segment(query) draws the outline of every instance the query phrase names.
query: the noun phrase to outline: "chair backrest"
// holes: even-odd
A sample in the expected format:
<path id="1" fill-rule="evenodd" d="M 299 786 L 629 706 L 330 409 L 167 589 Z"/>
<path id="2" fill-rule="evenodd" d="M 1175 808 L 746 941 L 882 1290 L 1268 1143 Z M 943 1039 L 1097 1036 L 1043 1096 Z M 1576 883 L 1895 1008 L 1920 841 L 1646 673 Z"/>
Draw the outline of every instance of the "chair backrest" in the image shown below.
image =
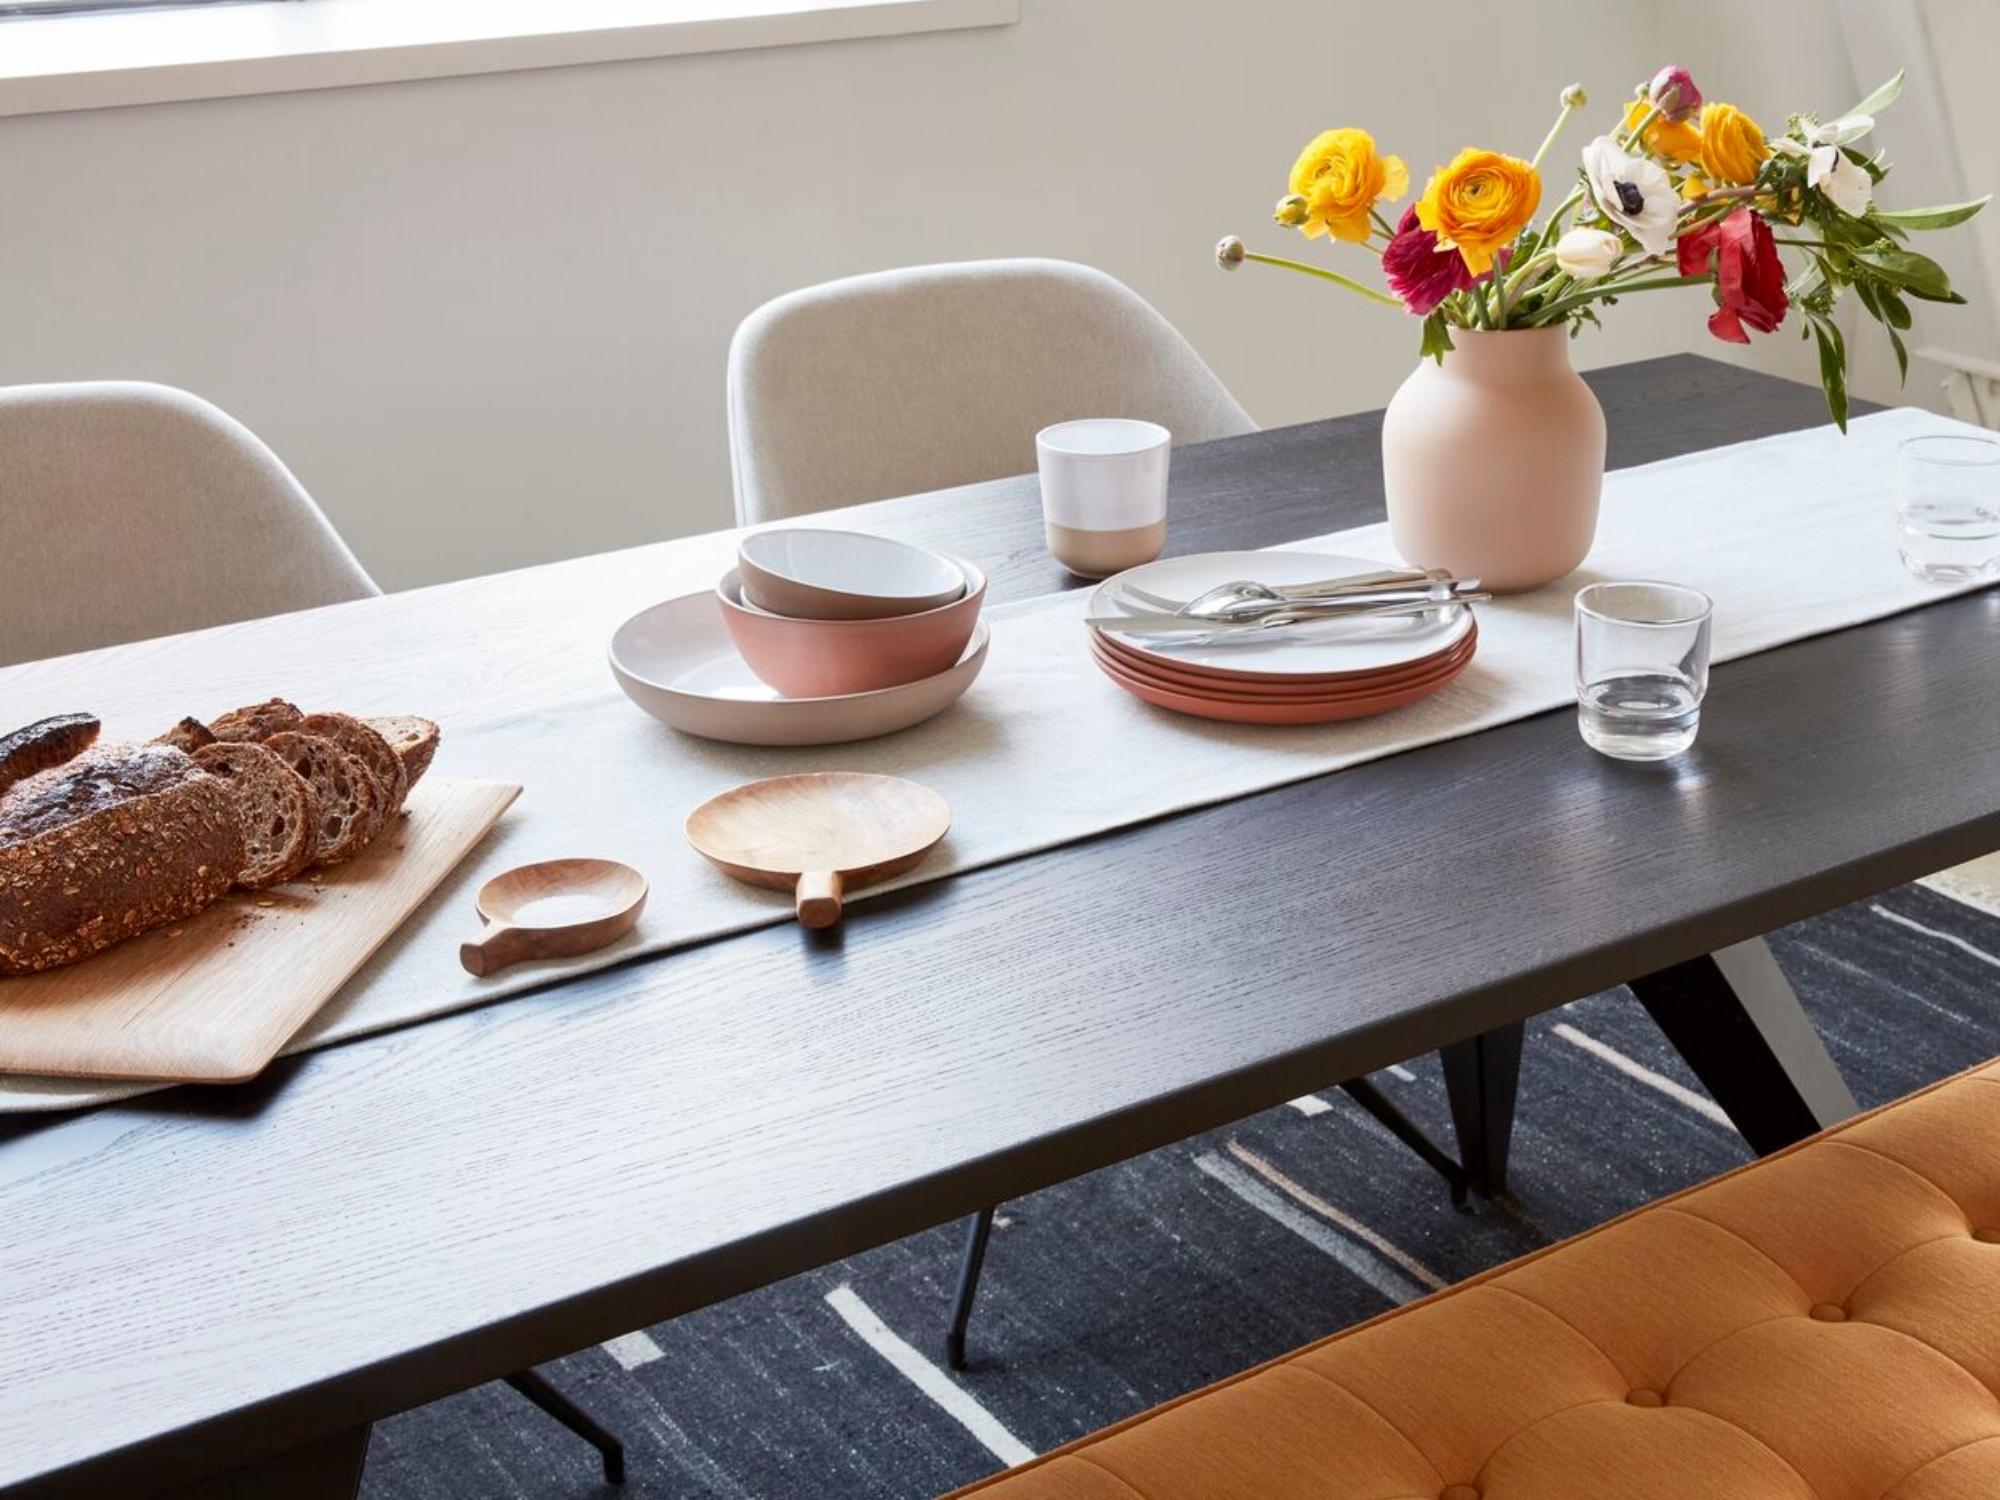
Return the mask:
<path id="1" fill-rule="evenodd" d="M 746 524 L 1033 471 L 1034 434 L 1051 423 L 1084 416 L 1128 416 L 1158 421 L 1182 443 L 1253 431 L 1255 424 L 1178 330 L 1132 290 L 1099 270 L 1064 261 L 1027 259 L 935 265 L 860 276 L 796 291 L 758 308 L 737 330 L 729 355 L 728 402 L 738 521 Z"/>
<path id="2" fill-rule="evenodd" d="M 372 595 L 380 592 L 297 480 L 251 432 L 217 408 L 183 391 L 145 383 L 96 382 L 0 387 L 0 663 L 17 662 Z"/>

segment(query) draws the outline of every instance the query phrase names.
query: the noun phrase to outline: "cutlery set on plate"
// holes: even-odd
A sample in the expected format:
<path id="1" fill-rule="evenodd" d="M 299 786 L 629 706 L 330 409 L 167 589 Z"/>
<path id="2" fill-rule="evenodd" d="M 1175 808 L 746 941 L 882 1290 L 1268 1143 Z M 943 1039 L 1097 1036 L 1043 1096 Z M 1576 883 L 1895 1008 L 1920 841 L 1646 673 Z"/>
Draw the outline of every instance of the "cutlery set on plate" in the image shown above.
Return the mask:
<path id="1" fill-rule="evenodd" d="M 1316 723 L 1379 714 L 1429 695 L 1463 671 L 1476 646 L 1477 630 L 1469 605 L 1491 598 L 1476 581 L 1456 579 L 1443 570 L 1385 569 L 1375 563 L 1299 551 L 1195 555 L 1151 563 L 1112 578 L 1095 590 L 1086 616 L 1094 661 L 1120 686 L 1158 707 L 1243 724 Z"/>

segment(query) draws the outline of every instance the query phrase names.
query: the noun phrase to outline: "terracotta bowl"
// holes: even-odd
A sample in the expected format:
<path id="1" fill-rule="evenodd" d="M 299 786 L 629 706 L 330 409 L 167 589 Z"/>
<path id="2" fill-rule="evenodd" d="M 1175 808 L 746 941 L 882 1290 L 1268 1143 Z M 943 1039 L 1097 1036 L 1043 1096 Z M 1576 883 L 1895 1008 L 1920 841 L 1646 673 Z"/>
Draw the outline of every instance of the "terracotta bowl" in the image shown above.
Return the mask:
<path id="1" fill-rule="evenodd" d="M 943 606 L 912 614 L 876 619 L 829 620 L 788 618 L 745 605 L 738 569 L 725 574 L 715 591 L 726 629 L 741 656 L 758 678 L 789 697 L 816 697 L 873 691 L 913 682 L 944 672 L 958 661 L 978 622 L 986 588 L 985 574 L 971 563 L 953 560 L 965 579 L 965 595 Z"/>
<path id="2" fill-rule="evenodd" d="M 965 596 L 968 577 L 959 565 L 935 551 L 891 539 L 858 532 L 807 528 L 783 528 L 749 534 L 739 541 L 737 552 L 742 602 L 771 614 L 810 620 L 876 619 L 915 614 L 941 608 Z"/>

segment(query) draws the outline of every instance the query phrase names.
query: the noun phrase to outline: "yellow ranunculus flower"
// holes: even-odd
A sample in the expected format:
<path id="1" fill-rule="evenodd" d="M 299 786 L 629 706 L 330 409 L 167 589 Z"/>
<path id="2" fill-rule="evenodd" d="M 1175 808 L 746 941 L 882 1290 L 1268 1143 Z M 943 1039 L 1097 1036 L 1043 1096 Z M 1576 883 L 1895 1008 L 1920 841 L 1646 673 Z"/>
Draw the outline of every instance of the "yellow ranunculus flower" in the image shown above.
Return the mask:
<path id="1" fill-rule="evenodd" d="M 1701 132 L 1689 121 L 1673 122 L 1661 115 L 1656 117 L 1643 133 L 1643 146 L 1655 155 L 1677 164 L 1694 160 L 1700 153 L 1702 141 Z M 1626 106 L 1623 126 L 1629 132 L 1653 106 L 1646 100 L 1634 100 Z"/>
<path id="2" fill-rule="evenodd" d="M 1679 193 L 1682 199 L 1691 202 L 1698 200 L 1706 195 L 1709 190 L 1708 184 L 1697 172 L 1690 172 L 1683 180 L 1679 188 Z"/>
<path id="3" fill-rule="evenodd" d="M 1433 174 L 1415 208 L 1420 225 L 1436 234 L 1439 249 L 1456 248 L 1472 275 L 1483 275 L 1491 266 L 1496 251 L 1508 245 L 1533 216 L 1540 202 L 1541 180 L 1533 166 L 1525 160 L 1478 148 L 1467 148 Z"/>
<path id="4" fill-rule="evenodd" d="M 1303 150 L 1290 172 L 1290 193 L 1304 199 L 1308 208 L 1299 228 L 1309 239 L 1327 235 L 1355 242 L 1366 240 L 1371 230 L 1370 211 L 1379 199 L 1396 200 L 1409 190 L 1406 164 L 1396 156 L 1378 156 L 1372 136 L 1360 129 L 1342 128 L 1322 132 Z"/>
<path id="5" fill-rule="evenodd" d="M 1702 170 L 1711 183 L 1745 185 L 1753 182 L 1763 162 L 1770 154 L 1764 132 L 1755 120 L 1732 105 L 1710 102 L 1702 110 L 1699 154 Z"/>

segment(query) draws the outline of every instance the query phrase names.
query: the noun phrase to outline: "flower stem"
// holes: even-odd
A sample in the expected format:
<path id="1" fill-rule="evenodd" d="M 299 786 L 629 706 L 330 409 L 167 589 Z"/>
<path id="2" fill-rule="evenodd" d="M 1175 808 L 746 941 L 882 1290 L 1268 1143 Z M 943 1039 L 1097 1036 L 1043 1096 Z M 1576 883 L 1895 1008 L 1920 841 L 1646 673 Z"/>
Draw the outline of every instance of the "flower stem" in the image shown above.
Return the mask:
<path id="1" fill-rule="evenodd" d="M 1405 306 L 1400 300 L 1377 291 L 1341 274 L 1324 268 L 1285 258 L 1272 256 L 1245 250 L 1244 260 L 1287 269 L 1329 281 L 1352 291 L 1374 302 L 1403 311 Z"/>
<path id="2" fill-rule="evenodd" d="M 1530 162 L 1531 170 L 1539 171 L 1542 161 L 1569 119 L 1575 111 L 1576 105 L 1565 102 L 1558 115 Z"/>
<path id="3" fill-rule="evenodd" d="M 1643 135 L 1646 129 L 1660 117 L 1661 111 L 1657 104 L 1652 104 L 1624 136 L 1621 144 L 1629 151 L 1635 142 L 1640 145 L 1642 154 L 1644 152 Z"/>
<path id="4" fill-rule="evenodd" d="M 1709 283 L 1713 278 L 1711 274 L 1665 277 L 1646 280 L 1597 284 L 1577 293 L 1546 305 L 1534 314 L 1534 326 L 1542 326 L 1575 307 L 1600 298 L 1644 291 Z"/>

